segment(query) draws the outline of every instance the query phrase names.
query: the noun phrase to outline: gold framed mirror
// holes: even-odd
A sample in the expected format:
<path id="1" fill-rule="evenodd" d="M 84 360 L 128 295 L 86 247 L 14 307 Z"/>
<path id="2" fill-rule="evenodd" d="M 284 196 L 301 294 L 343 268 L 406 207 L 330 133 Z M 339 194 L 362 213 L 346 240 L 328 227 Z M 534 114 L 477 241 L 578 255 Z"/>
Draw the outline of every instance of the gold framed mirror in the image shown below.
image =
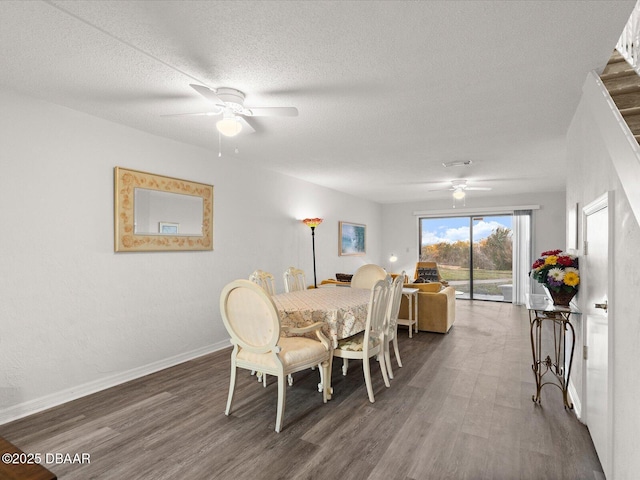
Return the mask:
<path id="1" fill-rule="evenodd" d="M 186 251 L 213 250 L 213 186 L 206 184 L 133 170 L 115 166 L 115 252 L 170 251 Z"/>

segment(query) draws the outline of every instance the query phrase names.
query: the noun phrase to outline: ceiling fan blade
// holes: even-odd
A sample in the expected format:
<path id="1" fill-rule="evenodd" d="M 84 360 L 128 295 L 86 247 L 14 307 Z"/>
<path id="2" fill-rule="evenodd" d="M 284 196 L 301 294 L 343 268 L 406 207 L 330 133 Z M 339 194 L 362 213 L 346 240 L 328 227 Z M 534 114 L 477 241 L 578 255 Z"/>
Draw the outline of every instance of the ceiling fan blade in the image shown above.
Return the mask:
<path id="1" fill-rule="evenodd" d="M 298 116 L 298 112 L 297 108 L 293 107 L 245 107 L 250 113 L 245 114 L 248 116 L 288 116 L 293 117 Z"/>
<path id="2" fill-rule="evenodd" d="M 167 117 L 188 116 L 217 116 L 221 114 L 223 110 L 221 110 L 217 112 L 205 112 L 189 113 L 169 114 L 165 114 L 159 116 L 163 117 Z"/>
<path id="3" fill-rule="evenodd" d="M 264 132 L 264 128 L 263 126 L 257 118 L 255 118 L 247 116 L 248 117 L 242 117 L 245 122 L 253 129 L 255 133 L 262 133 Z"/>
<path id="4" fill-rule="evenodd" d="M 214 91 L 207 87 L 199 85 L 194 84 L 190 84 L 191 87 L 204 97 L 209 100 L 213 102 L 217 105 L 224 107 L 224 103 L 217 95 Z"/>
<path id="5" fill-rule="evenodd" d="M 465 190 L 483 191 L 489 191 L 493 189 L 490 187 L 466 187 Z"/>
<path id="6" fill-rule="evenodd" d="M 242 125 L 242 129 L 241 134 L 248 134 L 255 133 L 255 129 L 241 116 L 237 114 L 236 118 L 238 122 Z"/>

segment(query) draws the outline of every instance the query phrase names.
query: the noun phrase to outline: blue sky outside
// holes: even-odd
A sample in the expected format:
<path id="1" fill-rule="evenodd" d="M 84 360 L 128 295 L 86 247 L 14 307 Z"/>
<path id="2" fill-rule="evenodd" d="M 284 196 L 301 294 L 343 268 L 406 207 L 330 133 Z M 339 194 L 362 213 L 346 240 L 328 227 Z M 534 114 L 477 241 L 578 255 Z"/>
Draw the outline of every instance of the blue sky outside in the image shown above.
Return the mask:
<path id="1" fill-rule="evenodd" d="M 421 219 L 422 231 L 422 246 L 444 242 L 449 243 L 454 243 L 458 241 L 468 241 L 470 237 L 470 232 L 469 217 L 449 217 L 445 218 L 439 218 Z M 474 227 L 473 231 L 474 237 L 474 242 L 487 238 L 490 235 L 499 227 L 512 229 L 512 215 L 501 215 L 499 216 L 480 216 L 474 217 Z"/>

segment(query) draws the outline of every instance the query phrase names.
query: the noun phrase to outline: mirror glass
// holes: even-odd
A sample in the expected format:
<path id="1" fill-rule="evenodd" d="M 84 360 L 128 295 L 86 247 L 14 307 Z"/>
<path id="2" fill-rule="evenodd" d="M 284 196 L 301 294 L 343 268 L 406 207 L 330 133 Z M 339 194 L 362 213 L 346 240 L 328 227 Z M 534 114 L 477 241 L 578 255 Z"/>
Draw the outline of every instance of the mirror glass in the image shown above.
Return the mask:
<path id="1" fill-rule="evenodd" d="M 140 188 L 135 188 L 134 199 L 134 235 L 202 235 L 202 219 L 204 203 L 202 197 Z"/>
<path id="2" fill-rule="evenodd" d="M 114 200 L 115 214 L 115 252 L 182 251 L 213 250 L 213 185 L 116 167 L 115 168 L 115 196 Z"/>

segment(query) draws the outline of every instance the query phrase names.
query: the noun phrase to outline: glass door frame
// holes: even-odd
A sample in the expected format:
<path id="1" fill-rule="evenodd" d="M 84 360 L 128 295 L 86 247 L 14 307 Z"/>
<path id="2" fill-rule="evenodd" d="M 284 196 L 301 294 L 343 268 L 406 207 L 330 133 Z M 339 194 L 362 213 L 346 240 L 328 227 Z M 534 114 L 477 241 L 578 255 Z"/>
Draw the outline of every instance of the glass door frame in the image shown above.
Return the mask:
<path id="1" fill-rule="evenodd" d="M 509 217 L 508 228 L 513 236 L 514 232 L 513 227 L 513 220 L 515 212 L 483 213 L 460 212 L 460 214 L 454 215 L 444 213 L 440 215 L 420 215 L 418 218 L 418 261 L 422 261 L 423 247 L 422 241 L 423 237 L 423 220 L 431 220 L 461 218 L 468 219 L 469 236 L 461 241 L 469 241 L 468 253 L 469 269 L 468 282 L 469 290 L 468 298 L 464 297 L 458 297 L 464 299 L 477 300 L 502 301 L 497 298 L 475 298 L 474 279 L 475 263 L 474 253 L 476 249 L 474 242 L 474 231 L 477 227 L 477 223 L 483 220 L 487 217 Z M 511 282 L 512 284 L 517 275 L 514 271 L 515 265 L 512 252 L 511 271 Z M 492 294 L 478 294 L 488 296 Z M 512 236 L 512 245 L 515 240 Z M 503 293 L 503 302 L 506 294 Z"/>

